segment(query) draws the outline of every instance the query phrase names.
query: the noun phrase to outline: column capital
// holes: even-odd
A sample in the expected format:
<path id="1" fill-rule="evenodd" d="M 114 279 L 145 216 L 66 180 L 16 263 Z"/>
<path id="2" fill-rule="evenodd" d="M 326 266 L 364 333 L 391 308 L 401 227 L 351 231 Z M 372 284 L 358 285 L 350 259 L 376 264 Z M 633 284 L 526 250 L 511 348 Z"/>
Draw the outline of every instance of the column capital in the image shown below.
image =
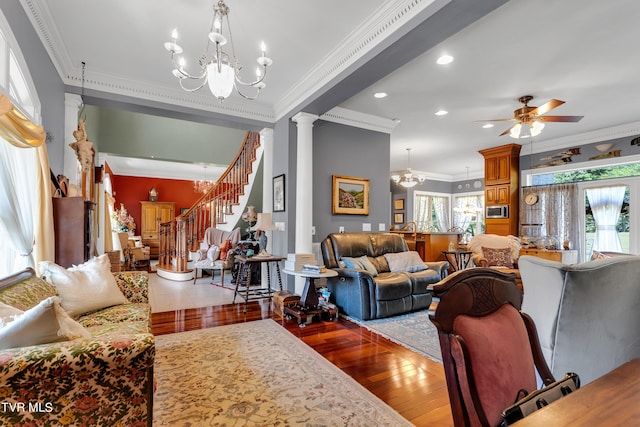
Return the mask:
<path id="1" fill-rule="evenodd" d="M 262 138 L 272 138 L 274 133 L 274 130 L 271 128 L 264 128 L 258 133 L 260 134 Z"/>
<path id="2" fill-rule="evenodd" d="M 319 116 L 308 113 L 302 112 L 298 113 L 292 117 L 292 121 L 293 121 L 298 124 L 298 126 L 305 124 L 313 124 L 319 117 Z"/>
<path id="3" fill-rule="evenodd" d="M 79 95 L 74 94 L 70 93 L 65 93 L 65 105 L 68 107 L 72 107 L 79 108 L 83 103 L 81 96 Z"/>

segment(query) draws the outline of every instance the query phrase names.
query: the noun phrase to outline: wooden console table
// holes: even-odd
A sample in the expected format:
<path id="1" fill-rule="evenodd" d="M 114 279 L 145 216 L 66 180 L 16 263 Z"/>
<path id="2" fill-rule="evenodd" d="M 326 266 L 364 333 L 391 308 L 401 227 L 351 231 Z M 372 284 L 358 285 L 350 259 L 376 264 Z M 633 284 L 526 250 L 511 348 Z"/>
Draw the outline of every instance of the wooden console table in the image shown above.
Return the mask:
<path id="1" fill-rule="evenodd" d="M 521 249 L 518 256 L 527 255 L 534 256 L 554 261 L 561 262 L 564 264 L 578 264 L 578 250 L 555 250 L 537 249 L 529 248 L 527 249 Z"/>

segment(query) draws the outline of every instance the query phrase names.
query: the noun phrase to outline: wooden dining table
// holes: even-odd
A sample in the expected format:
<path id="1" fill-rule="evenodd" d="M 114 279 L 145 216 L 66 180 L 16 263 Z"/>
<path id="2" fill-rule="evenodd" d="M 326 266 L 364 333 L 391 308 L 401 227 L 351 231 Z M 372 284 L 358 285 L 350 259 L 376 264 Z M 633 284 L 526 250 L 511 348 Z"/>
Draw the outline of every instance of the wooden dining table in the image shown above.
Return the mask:
<path id="1" fill-rule="evenodd" d="M 595 426 L 599 427 L 640 426 L 640 359 L 638 358 L 630 361 L 568 395 L 531 414 L 523 419 L 515 423 L 514 427 L 542 426 L 547 427 L 587 426 L 591 427 Z"/>

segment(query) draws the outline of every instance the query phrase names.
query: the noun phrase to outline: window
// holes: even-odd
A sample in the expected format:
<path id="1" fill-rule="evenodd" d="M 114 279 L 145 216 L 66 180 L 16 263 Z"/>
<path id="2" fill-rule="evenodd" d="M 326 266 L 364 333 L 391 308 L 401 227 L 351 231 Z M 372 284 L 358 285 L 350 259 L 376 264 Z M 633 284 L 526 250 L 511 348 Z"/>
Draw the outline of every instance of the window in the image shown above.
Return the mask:
<path id="1" fill-rule="evenodd" d="M 582 169 L 576 169 L 576 165 L 554 167 L 544 173 L 535 170 L 523 171 L 523 181 L 535 185 L 557 186 L 562 183 L 576 183 L 578 190 L 575 197 L 577 213 L 571 216 L 570 221 L 578 226 L 576 232 L 566 237 L 575 242 L 574 236 L 578 235 L 578 243 L 575 248 L 580 250 L 580 262 L 589 261 L 593 250 L 632 253 L 640 253 L 640 233 L 637 216 L 632 213 L 640 211 L 640 156 L 634 155 L 609 159 L 590 161 L 589 166 Z"/>
<path id="2" fill-rule="evenodd" d="M 450 195 L 435 193 L 429 193 L 417 191 L 414 194 L 414 217 L 416 224 L 417 230 L 422 231 L 447 231 L 451 227 L 449 218 L 450 206 Z"/>
<path id="3" fill-rule="evenodd" d="M 453 206 L 453 226 L 462 229 L 464 233 L 468 233 L 472 236 L 484 233 L 484 192 L 470 193 L 462 195 L 454 195 Z"/>
<path id="4" fill-rule="evenodd" d="M 40 105 L 29 73 L 17 43 L 4 16 L 0 10 L 0 90 L 31 122 L 40 123 Z M 0 176 L 2 187 L 8 187 L 12 191 L 5 193 L 13 197 L 3 198 L 3 213 L 12 213 L 6 205 L 20 206 L 24 212 L 23 220 L 31 217 L 33 212 L 40 212 L 34 207 L 35 191 L 35 183 L 30 180 L 38 175 L 36 171 L 38 163 L 34 149 L 20 149 L 12 146 L 4 140 L 0 140 L 3 166 L 3 172 Z M 24 260 L 9 242 L 15 241 L 11 234 L 15 229 L 8 230 L 3 221 L 0 225 L 0 277 L 4 277 L 23 267 Z M 21 236 L 28 236 L 29 230 L 20 230 Z M 32 243 L 34 237 L 30 237 Z M 23 245 L 28 246 L 33 243 Z"/>

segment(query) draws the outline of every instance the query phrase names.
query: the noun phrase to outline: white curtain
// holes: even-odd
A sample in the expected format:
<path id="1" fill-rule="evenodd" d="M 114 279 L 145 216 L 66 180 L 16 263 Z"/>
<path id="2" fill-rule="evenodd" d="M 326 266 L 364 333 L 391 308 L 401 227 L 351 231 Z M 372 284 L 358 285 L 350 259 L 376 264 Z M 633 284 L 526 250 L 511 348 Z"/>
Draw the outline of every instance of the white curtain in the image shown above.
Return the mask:
<path id="1" fill-rule="evenodd" d="M 34 170 L 37 163 L 37 153 L 35 149 L 22 149 L 10 144 L 6 140 L 0 139 L 0 236 L 3 236 L 2 245 L 3 265 L 0 265 L 0 272 L 3 276 L 27 267 L 35 267 L 33 253 L 35 237 L 35 214 L 39 212 L 37 198 L 37 185 L 38 175 Z"/>
<path id="2" fill-rule="evenodd" d="M 591 188 L 586 190 L 587 195 L 596 225 L 596 234 L 593 249 L 600 251 L 609 251 L 622 252 L 619 236 L 616 230 L 616 226 L 624 199 L 626 186 L 613 186 L 611 187 Z"/>
<path id="3" fill-rule="evenodd" d="M 450 200 L 446 197 L 416 193 L 414 196 L 414 218 L 418 230 L 425 231 L 445 231 L 449 229 L 449 209 L 448 204 Z M 435 214 L 435 224 L 433 219 Z"/>
<path id="4" fill-rule="evenodd" d="M 475 217 L 476 229 L 476 233 L 481 233 L 481 226 L 483 215 L 483 201 L 484 195 L 468 195 L 466 196 L 458 196 L 454 198 L 455 202 L 453 217 L 453 227 L 458 227 L 466 232 L 474 219 Z"/>
<path id="5" fill-rule="evenodd" d="M 449 217 L 448 210 L 449 212 L 448 201 L 445 197 L 433 197 L 433 201 L 434 209 L 435 214 L 438 228 L 439 231 L 447 231 L 450 227 Z"/>
<path id="6" fill-rule="evenodd" d="M 555 237 L 560 248 L 567 240 L 571 247 L 581 253 L 581 215 L 578 204 L 578 188 L 576 183 L 566 183 L 523 188 L 521 197 L 520 216 L 520 223 L 524 225 L 520 235 L 530 237 L 534 240 L 543 237 Z M 526 205 L 524 201 L 528 194 L 534 194 L 538 196 L 538 201 L 533 205 Z M 539 226 L 524 227 L 527 224 L 539 224 Z"/>

